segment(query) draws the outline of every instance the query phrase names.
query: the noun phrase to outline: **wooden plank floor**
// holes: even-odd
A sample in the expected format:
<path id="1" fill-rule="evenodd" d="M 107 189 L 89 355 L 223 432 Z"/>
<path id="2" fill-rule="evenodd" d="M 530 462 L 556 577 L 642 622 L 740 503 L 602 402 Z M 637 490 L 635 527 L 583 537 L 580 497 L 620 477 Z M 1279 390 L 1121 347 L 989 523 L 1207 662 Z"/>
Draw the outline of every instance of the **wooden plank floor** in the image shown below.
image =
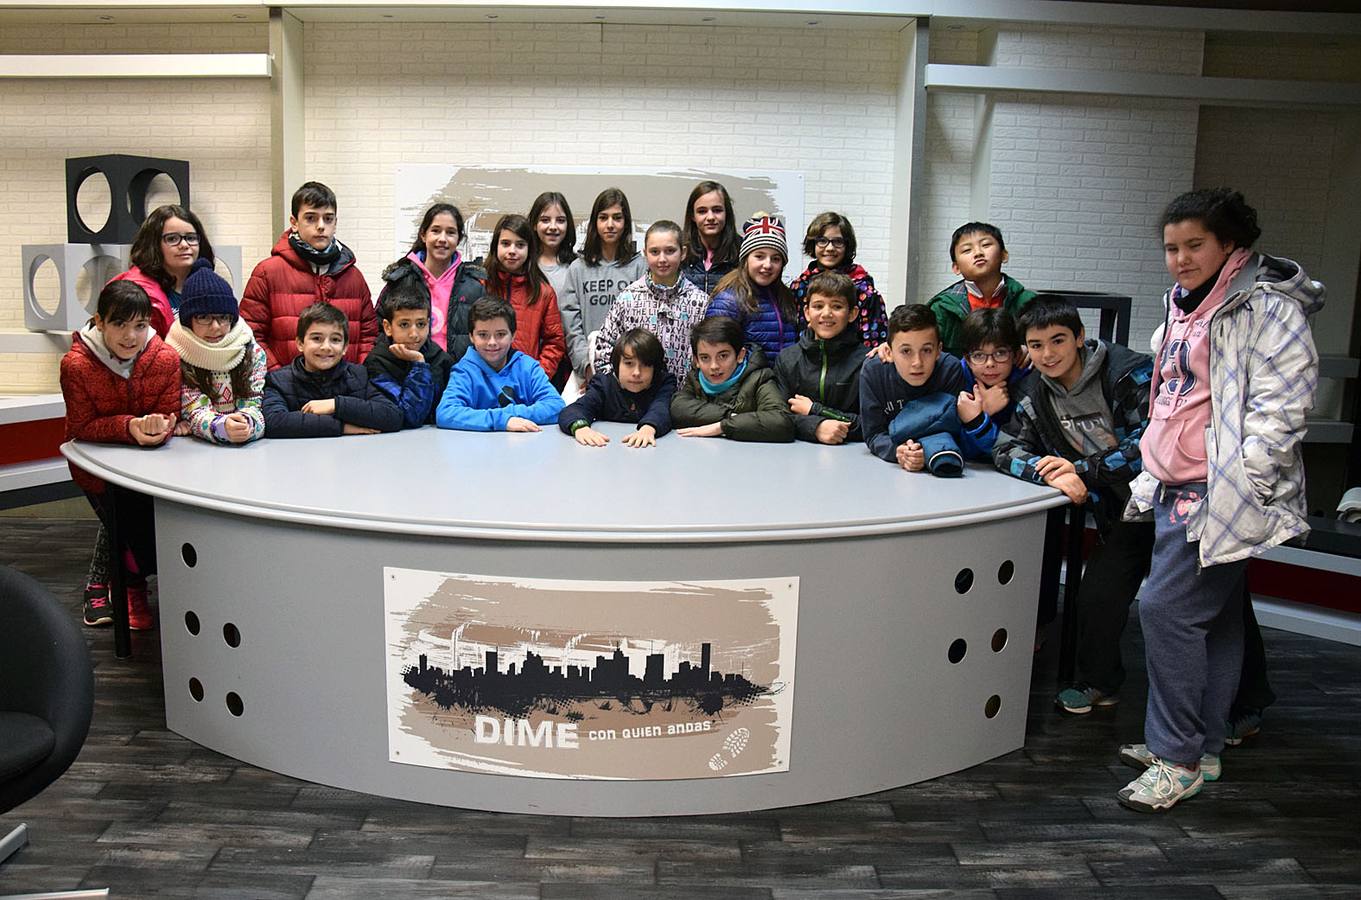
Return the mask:
<path id="1" fill-rule="evenodd" d="M 1225 755 L 1225 777 L 1198 798 L 1164 816 L 1141 815 L 1119 808 L 1113 793 L 1136 774 L 1114 758 L 1118 743 L 1140 739 L 1144 694 L 1136 620 L 1126 648 L 1132 674 L 1124 703 L 1111 713 L 1066 719 L 1053 710 L 1054 642 L 1037 658 L 1026 749 L 954 776 L 842 802 L 740 815 L 628 820 L 489 814 L 394 801 L 305 783 L 251 767 L 200 747 L 165 730 L 157 635 L 134 635 L 135 659 L 113 659 L 111 632 L 87 630 L 96 659 L 97 695 L 93 729 L 81 755 L 67 774 L 38 798 L 0 818 L 0 833 L 21 820 L 30 825 L 31 844 L 0 869 L 0 894 L 108 885 L 116 897 L 313 898 L 818 898 L 865 900 L 904 897 L 1280 898 L 1361 896 L 1361 649 L 1273 631 L 1266 638 L 1278 700 L 1260 737 Z M 89 521 L 0 521 L 0 562 L 31 573 L 76 611 L 94 529 Z"/>

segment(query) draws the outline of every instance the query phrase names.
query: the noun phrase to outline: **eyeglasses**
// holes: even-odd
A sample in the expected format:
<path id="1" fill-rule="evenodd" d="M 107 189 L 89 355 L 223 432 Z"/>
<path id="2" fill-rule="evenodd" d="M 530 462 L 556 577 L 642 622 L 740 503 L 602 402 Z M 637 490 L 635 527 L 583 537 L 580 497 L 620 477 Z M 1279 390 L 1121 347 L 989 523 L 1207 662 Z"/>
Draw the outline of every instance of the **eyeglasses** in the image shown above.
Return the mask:
<path id="1" fill-rule="evenodd" d="M 171 233 L 163 234 L 161 239 L 167 245 L 172 247 L 179 246 L 182 242 L 186 243 L 190 246 L 197 246 L 200 242 L 200 236 L 194 232 L 186 233 Z"/>
<path id="2" fill-rule="evenodd" d="M 990 361 L 1000 364 L 1012 360 L 1013 350 L 1002 348 L 1004 349 L 995 349 L 991 354 L 984 351 L 973 351 L 967 354 L 968 361 L 975 365 L 984 365 Z"/>
<path id="3" fill-rule="evenodd" d="M 230 326 L 232 322 L 232 317 L 225 314 L 199 314 L 192 317 L 193 323 L 199 325 L 213 325 Z"/>
<path id="4" fill-rule="evenodd" d="M 822 248 L 826 248 L 843 249 L 846 244 L 845 239 L 839 237 L 833 238 L 828 238 L 822 237 L 815 240 L 815 246 Z"/>

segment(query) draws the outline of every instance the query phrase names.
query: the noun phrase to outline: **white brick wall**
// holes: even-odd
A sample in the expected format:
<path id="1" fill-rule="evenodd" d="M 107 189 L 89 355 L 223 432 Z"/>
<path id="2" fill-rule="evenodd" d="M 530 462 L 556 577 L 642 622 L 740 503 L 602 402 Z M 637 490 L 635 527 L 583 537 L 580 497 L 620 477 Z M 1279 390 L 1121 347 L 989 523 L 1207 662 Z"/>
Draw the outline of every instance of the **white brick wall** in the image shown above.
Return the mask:
<path id="1" fill-rule="evenodd" d="M 1161 319 L 1160 297 L 1168 281 L 1155 228 L 1158 215 L 1168 200 L 1191 187 L 1195 161 L 1197 107 L 1193 103 L 1043 94 L 998 94 L 994 97 L 987 219 L 1003 230 L 1011 260 L 1006 270 L 1032 289 L 1098 290 L 1129 295 L 1135 300 L 1130 344 L 1141 347 Z M 1201 33 L 1004 25 L 998 27 L 994 62 L 999 65 L 1116 71 L 1200 73 Z"/>
<path id="2" fill-rule="evenodd" d="M 806 174 L 805 213 L 835 209 L 852 218 L 860 243 L 859 257 L 891 299 L 903 291 L 902 277 L 887 269 L 897 68 L 897 35 L 886 31 L 572 25 L 379 25 L 314 23 L 306 26 L 306 172 L 336 189 L 340 204 L 339 235 L 353 246 L 371 286 L 392 254 L 393 167 L 402 162 L 577 164 L 795 169 Z M 791 240 L 801 236 L 806 223 L 789 223 Z"/>
<path id="3" fill-rule="evenodd" d="M 66 241 L 64 161 L 66 157 L 116 152 L 186 159 L 191 163 L 192 204 L 214 243 L 241 245 L 248 265 L 268 251 L 270 167 L 269 85 L 264 80 L 0 80 L 0 210 L 0 329 L 23 329 L 21 245 Z M 264 51 L 268 43 L 264 25 L 204 27 L 138 26 L 5 27 L 0 33 L 0 52 L 151 52 Z M 0 354 L 0 391 L 44 392 L 57 389 L 56 354 Z"/>

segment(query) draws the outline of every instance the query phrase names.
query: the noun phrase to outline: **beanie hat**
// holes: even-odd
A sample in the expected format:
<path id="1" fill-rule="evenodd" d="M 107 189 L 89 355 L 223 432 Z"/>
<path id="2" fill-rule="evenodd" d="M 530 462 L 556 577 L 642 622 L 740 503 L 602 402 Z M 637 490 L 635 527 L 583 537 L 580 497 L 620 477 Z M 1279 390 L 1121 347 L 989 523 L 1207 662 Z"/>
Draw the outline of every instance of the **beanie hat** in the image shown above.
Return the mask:
<path id="1" fill-rule="evenodd" d="M 743 236 L 739 255 L 742 259 L 758 248 L 774 249 L 787 261 L 789 257 L 787 246 L 785 225 L 782 218 L 762 211 L 756 213 L 746 221 L 743 227 Z"/>
<path id="2" fill-rule="evenodd" d="M 191 328 L 194 315 L 229 315 L 234 326 L 239 316 L 237 300 L 229 283 L 214 272 L 212 259 L 200 258 L 194 264 L 184 283 L 179 311 L 179 321 L 186 328 Z"/>

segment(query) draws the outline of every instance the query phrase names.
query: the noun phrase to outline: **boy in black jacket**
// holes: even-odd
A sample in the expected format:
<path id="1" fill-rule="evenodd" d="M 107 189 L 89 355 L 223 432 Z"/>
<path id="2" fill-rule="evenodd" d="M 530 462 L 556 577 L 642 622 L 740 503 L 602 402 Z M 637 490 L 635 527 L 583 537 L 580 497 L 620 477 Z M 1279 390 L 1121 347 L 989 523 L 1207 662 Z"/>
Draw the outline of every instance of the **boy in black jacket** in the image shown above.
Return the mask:
<path id="1" fill-rule="evenodd" d="M 297 342 L 300 353 L 291 364 L 269 372 L 266 378 L 262 403 L 266 437 L 323 437 L 398 431 L 402 425 L 402 412 L 381 390 L 371 383 L 364 366 L 344 361 L 349 326 L 345 313 L 329 303 L 317 302 L 306 308 L 298 318 Z"/>
<path id="2" fill-rule="evenodd" d="M 388 282 L 379 297 L 379 312 L 382 331 L 364 363 L 371 383 L 385 392 L 402 411 L 404 428 L 415 428 L 434 423 L 436 407 L 445 390 L 453 360 L 430 336 L 431 300 L 418 277 Z"/>
<path id="3" fill-rule="evenodd" d="M 676 389 L 675 377 L 666 369 L 664 348 L 656 335 L 644 328 L 634 328 L 624 333 L 612 348 L 610 372 L 594 374 L 585 392 L 577 401 L 563 409 L 559 416 L 560 429 L 584 446 L 604 446 L 610 439 L 590 426 L 597 420 L 637 423 L 637 429 L 622 440 L 625 445 L 633 447 L 655 447 L 655 440 L 671 430 L 670 404 Z"/>
<path id="4" fill-rule="evenodd" d="M 1078 669 L 1081 681 L 1059 693 L 1055 703 L 1066 712 L 1085 715 L 1094 707 L 1116 705 L 1125 674 L 1120 659 L 1120 638 L 1128 618 L 1128 610 L 1150 565 L 1154 536 L 1151 522 L 1123 522 L 1120 515 L 1130 494 L 1129 482 L 1142 470 L 1139 442 L 1147 422 L 1152 359 L 1125 347 L 1102 341 L 1086 341 L 1080 316 L 1071 303 L 1041 299 L 1028 306 L 1018 322 L 1034 369 L 1019 383 L 1013 417 L 997 436 L 992 453 L 998 469 L 1019 478 L 1052 486 L 1092 512 L 1102 538 L 1088 559 L 1078 598 Z"/>
<path id="5" fill-rule="evenodd" d="M 774 368 L 777 382 L 794 416 L 796 434 L 799 439 L 832 445 L 861 440 L 859 413 L 860 371 L 866 355 L 859 330 L 850 327 L 857 315 L 857 287 L 849 277 L 839 272 L 827 271 L 814 276 L 807 285 L 804 312 L 808 327 L 795 345 L 786 347 L 777 358 Z"/>

